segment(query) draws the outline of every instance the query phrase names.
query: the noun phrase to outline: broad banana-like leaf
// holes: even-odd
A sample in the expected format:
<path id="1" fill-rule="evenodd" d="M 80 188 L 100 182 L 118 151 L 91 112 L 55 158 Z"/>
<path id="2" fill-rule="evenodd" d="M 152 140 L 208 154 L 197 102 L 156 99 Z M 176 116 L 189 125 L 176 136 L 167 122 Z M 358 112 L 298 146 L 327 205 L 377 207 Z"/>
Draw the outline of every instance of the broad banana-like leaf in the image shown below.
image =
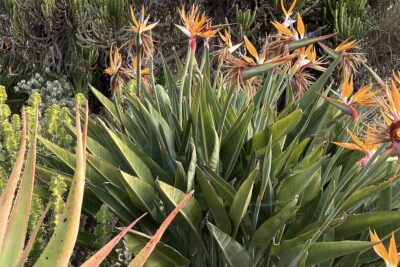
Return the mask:
<path id="1" fill-rule="evenodd" d="M 234 165 L 239 155 L 240 149 L 242 147 L 244 139 L 248 129 L 253 111 L 253 103 L 248 108 L 243 110 L 243 111 L 229 131 L 222 139 L 221 146 L 221 153 L 220 158 L 221 156 L 222 167 L 224 171 L 224 177 L 229 177 L 234 167 Z"/>
<path id="2" fill-rule="evenodd" d="M 296 206 L 298 199 L 297 197 L 289 202 L 276 214 L 261 224 L 254 234 L 251 240 L 251 244 L 258 247 L 265 248 L 269 243 L 277 232 L 280 229 L 286 224 L 296 210 Z"/>
<path id="3" fill-rule="evenodd" d="M 212 234 L 224 255 L 226 260 L 230 266 L 235 267 L 253 266 L 253 261 L 250 255 L 242 245 L 235 240 L 230 236 L 225 233 L 217 227 L 210 223 L 207 224 L 209 230 Z"/>
<path id="4" fill-rule="evenodd" d="M 231 230 L 231 223 L 227 213 L 223 205 L 220 200 L 218 195 L 210 184 L 203 171 L 197 167 L 196 172 L 198 178 L 199 184 L 205 199 L 212 215 L 213 219 L 218 227 L 227 234 L 230 234 Z"/>
<path id="5" fill-rule="evenodd" d="M 194 191 L 192 191 L 186 195 L 181 201 L 182 202 L 178 203 L 174 209 L 169 215 L 163 222 L 160 226 L 157 231 L 151 239 L 146 245 L 139 253 L 131 262 L 128 266 L 131 267 L 142 267 L 153 251 L 158 243 L 160 241 L 162 236 L 175 217 L 191 198 L 193 194 Z"/>
<path id="6" fill-rule="evenodd" d="M 371 229 L 377 229 L 381 227 L 384 227 L 398 224 L 400 221 L 400 212 L 396 211 L 385 211 L 381 212 L 370 212 L 357 214 L 346 217 L 345 221 L 341 224 L 335 228 L 335 238 L 340 239 L 359 234 L 366 231 L 370 228 Z"/>
<path id="7" fill-rule="evenodd" d="M 313 244 L 310 246 L 306 263 L 307 266 L 312 266 L 316 264 L 324 262 L 341 256 L 348 255 L 358 252 L 367 250 L 372 247 L 374 243 L 366 241 L 349 241 L 345 241 L 331 242 L 321 242 Z"/>
<path id="8" fill-rule="evenodd" d="M 242 220 L 247 213 L 251 198 L 255 179 L 259 172 L 259 170 L 257 169 L 250 173 L 246 180 L 242 184 L 236 193 L 232 204 L 230 208 L 229 215 L 233 222 L 235 226 L 235 230 L 233 234 L 235 236 Z"/>

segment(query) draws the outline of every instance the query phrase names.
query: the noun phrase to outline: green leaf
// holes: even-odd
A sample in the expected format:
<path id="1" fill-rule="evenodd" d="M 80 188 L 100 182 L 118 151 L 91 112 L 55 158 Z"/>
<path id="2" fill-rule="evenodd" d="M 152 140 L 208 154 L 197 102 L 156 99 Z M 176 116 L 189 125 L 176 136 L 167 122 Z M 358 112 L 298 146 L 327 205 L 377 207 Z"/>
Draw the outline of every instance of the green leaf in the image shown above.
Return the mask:
<path id="1" fill-rule="evenodd" d="M 179 212 L 186 204 L 192 197 L 193 191 L 189 192 L 178 204 L 171 213 L 167 216 L 151 239 L 148 242 L 145 247 L 140 250 L 140 251 L 135 257 L 128 265 L 130 267 L 142 267 L 145 263 L 154 250 L 157 244 L 160 242 L 161 238 L 173 220 Z"/>
<path id="2" fill-rule="evenodd" d="M 217 242 L 226 259 L 230 266 L 235 267 L 253 266 L 252 259 L 248 252 L 247 252 L 243 246 L 242 246 L 235 240 L 228 235 L 212 224 L 208 223 L 207 225 L 214 238 Z"/>
<path id="3" fill-rule="evenodd" d="M 299 101 L 299 105 L 300 109 L 304 110 L 308 107 L 313 103 L 315 99 L 319 98 L 320 97 L 316 94 L 323 91 L 323 89 L 325 84 L 332 75 L 333 72 L 339 63 L 341 59 L 341 55 L 340 57 L 335 58 L 333 62 L 330 65 L 324 72 L 312 85 L 300 99 Z"/>
<path id="4" fill-rule="evenodd" d="M 253 236 L 251 240 L 251 245 L 263 248 L 267 247 L 269 243 L 277 232 L 284 226 L 293 215 L 296 210 L 296 205 L 298 200 L 299 199 L 295 198 L 284 206 L 280 211 L 260 225 L 260 226 L 256 231 Z"/>
<path id="5" fill-rule="evenodd" d="M 259 133 L 254 136 L 252 140 L 252 147 L 256 150 L 258 155 L 260 156 L 264 154 L 268 142 L 272 137 L 272 143 L 274 144 L 280 140 L 294 129 L 295 129 L 302 119 L 303 115 L 302 116 L 302 111 L 298 109 L 291 113 L 285 117 L 277 121 Z M 263 151 L 262 153 L 258 152 L 261 150 Z"/>
<path id="6" fill-rule="evenodd" d="M 112 139 L 114 143 L 118 148 L 122 157 L 125 159 L 126 163 L 128 164 L 138 177 L 149 183 L 150 185 L 154 183 L 154 181 L 151 173 L 148 167 L 135 152 L 127 146 L 125 142 L 124 142 L 111 130 L 102 123 L 103 124 L 103 128 L 109 135 Z"/>
<path id="7" fill-rule="evenodd" d="M 183 223 L 190 228 L 195 235 L 197 240 L 206 252 L 206 249 L 202 239 L 198 231 L 198 226 L 202 217 L 201 207 L 195 199 L 196 198 L 191 198 L 189 202 L 185 206 L 179 213 L 179 217 L 183 219 Z M 174 208 L 184 199 L 185 193 L 161 181 L 156 181 L 156 185 L 166 202 Z"/>
<path id="8" fill-rule="evenodd" d="M 213 141 L 214 146 L 213 146 L 214 148 L 209 159 L 207 163 L 208 167 L 213 171 L 216 171 L 218 167 L 220 151 L 220 142 L 218 134 L 214 128 L 214 143 Z"/>
<path id="9" fill-rule="evenodd" d="M 383 212 L 370 212 L 352 215 L 347 216 L 344 222 L 335 228 L 335 238 L 340 239 L 359 234 L 364 232 L 368 229 L 376 229 L 382 227 L 389 226 L 393 224 L 397 224 L 400 220 L 400 212 L 396 211 L 385 211 Z"/>
<path id="10" fill-rule="evenodd" d="M 250 123 L 253 111 L 253 103 L 246 109 L 245 109 L 237 119 L 235 123 L 231 128 L 229 132 L 222 138 L 221 149 L 221 155 L 222 167 L 224 171 L 224 177 L 228 177 L 232 171 L 235 165 L 237 159 Z"/>
<path id="11" fill-rule="evenodd" d="M 318 170 L 323 163 L 324 163 L 327 156 L 323 157 L 317 162 L 310 166 L 297 170 L 284 179 L 280 185 L 277 190 L 277 199 L 279 203 L 285 203 L 293 199 L 297 195 L 302 193 L 307 186 L 312 180 L 310 179 Z"/>
<path id="12" fill-rule="evenodd" d="M 339 257 L 362 251 L 367 250 L 372 247 L 374 243 L 366 241 L 340 241 L 336 242 L 321 242 L 313 244 L 310 246 L 309 250 L 306 265 L 310 266 L 330 260 Z"/>
<path id="13" fill-rule="evenodd" d="M 155 193 L 153 187 L 144 181 L 136 177 L 122 171 L 120 171 L 120 174 L 123 178 L 125 188 L 132 202 L 137 208 L 150 213 L 154 217 L 154 213 L 153 208 L 154 210 Z"/>
<path id="14" fill-rule="evenodd" d="M 154 251 L 151 256 L 147 259 L 145 267 L 172 266 L 188 266 L 190 261 L 172 247 L 165 244 L 159 241 Z M 128 248 L 131 250 L 134 255 L 138 255 L 138 254 L 145 246 L 152 237 L 136 231 L 130 231 L 124 238 L 127 243 Z"/>
<path id="15" fill-rule="evenodd" d="M 257 169 L 250 173 L 248 177 L 242 184 L 239 189 L 236 193 L 232 204 L 230 208 L 229 215 L 235 225 L 235 229 L 234 236 L 236 235 L 236 232 L 242 220 L 247 213 L 251 198 L 255 179 L 259 172 L 259 170 Z"/>
<path id="16" fill-rule="evenodd" d="M 208 206 L 212 215 L 213 219 L 218 227 L 223 231 L 229 235 L 231 231 L 231 223 L 223 204 L 214 189 L 209 183 L 204 173 L 200 168 L 196 168 L 196 172 L 201 189 Z"/>
<path id="17" fill-rule="evenodd" d="M 305 47 L 309 45 L 314 44 L 321 41 L 331 38 L 337 35 L 336 34 L 335 32 L 334 34 L 332 34 L 321 36 L 311 38 L 307 38 L 290 42 L 288 45 L 288 46 L 290 50 L 294 50 L 300 48 Z"/>

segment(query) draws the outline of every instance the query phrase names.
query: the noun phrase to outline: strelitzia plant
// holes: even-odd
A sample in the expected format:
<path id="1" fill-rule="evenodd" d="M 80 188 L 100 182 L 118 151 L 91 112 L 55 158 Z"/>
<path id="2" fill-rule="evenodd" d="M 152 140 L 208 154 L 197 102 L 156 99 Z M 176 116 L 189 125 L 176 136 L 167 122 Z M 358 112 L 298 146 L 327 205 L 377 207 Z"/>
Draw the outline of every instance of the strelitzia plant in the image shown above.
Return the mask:
<path id="1" fill-rule="evenodd" d="M 114 95 L 119 95 L 122 87 L 123 85 L 123 79 L 121 76 L 122 59 L 118 48 L 115 49 L 115 53 L 113 47 L 111 47 L 109 52 L 109 56 L 110 66 L 105 69 L 104 72 L 111 77 L 110 80 L 110 87 L 113 94 Z"/>
<path id="2" fill-rule="evenodd" d="M 290 39 L 295 41 L 303 39 L 306 37 L 305 25 L 299 13 L 297 14 L 296 29 L 294 28 L 292 24 L 289 26 L 285 26 L 285 25 L 278 22 L 273 22 L 274 27 L 278 30 L 279 36 L 285 39 Z"/>
<path id="3" fill-rule="evenodd" d="M 364 157 L 360 159 L 360 165 L 361 167 L 365 167 L 368 163 L 369 161 L 377 150 L 378 149 L 378 145 L 376 141 L 374 140 L 370 127 L 367 128 L 366 134 L 364 138 L 364 141 L 361 141 L 351 130 L 347 130 L 350 136 L 354 143 L 332 142 L 335 144 L 341 147 L 352 150 L 361 151 L 364 155 Z"/>
<path id="4" fill-rule="evenodd" d="M 135 40 L 136 50 L 136 57 L 135 55 L 136 62 L 135 66 L 136 74 L 136 82 L 137 80 L 136 89 L 137 97 L 141 97 L 141 87 L 142 79 L 141 81 L 142 76 L 141 72 L 142 68 L 142 58 L 148 58 L 152 59 L 154 51 L 153 42 L 151 35 L 147 34 L 146 32 L 151 32 L 152 29 L 155 28 L 158 22 L 152 23 L 148 25 L 149 16 L 145 17 L 145 10 L 143 4 L 142 6 L 139 18 L 137 20 L 131 5 L 130 9 L 131 13 L 131 17 L 133 24 L 131 27 L 133 34 L 133 39 Z"/>
<path id="5" fill-rule="evenodd" d="M 382 144 L 361 169 L 359 155 L 336 147 L 331 141 L 346 140 L 346 127 L 357 133 L 352 118 L 339 113 L 318 95 L 329 93 L 329 83 L 343 55 L 334 49 L 326 50 L 324 72 L 312 72 L 315 78 L 298 98 L 294 97 L 291 70 L 296 64 L 305 69 L 322 60 L 313 45 L 322 39 L 305 38 L 297 41 L 272 38 L 262 64 L 256 64 L 260 53 L 254 48 L 249 55 L 254 63 L 246 62 L 237 51 L 222 59 L 223 81 L 219 79 L 213 70 L 206 48 L 201 61 L 194 58 L 195 41 L 204 36 L 191 34 L 213 29 L 205 15 L 193 9 L 197 15 L 191 21 L 185 11 L 179 10 L 185 17 L 182 29 L 189 36 L 188 55 L 184 63 L 176 56 L 176 66 L 171 66 L 161 57 L 164 78 L 150 84 L 152 93 L 142 98 L 126 94 L 120 112 L 107 97 L 94 88 L 90 89 L 104 107 L 103 115 L 91 115 L 88 132 L 87 197 L 99 205 L 106 204 L 125 226 L 144 212 L 148 214 L 135 229 L 125 236 L 126 243 L 136 257 L 141 258 L 143 248 L 152 247 L 159 236 L 157 230 L 168 216 L 192 190 L 196 190 L 186 206 L 177 213 L 178 219 L 167 230 L 149 258 L 149 263 L 161 266 L 302 266 L 331 265 L 346 266 L 355 258 L 369 262 L 373 260 L 364 258 L 368 250 L 377 244 L 365 239 L 369 227 L 376 229 L 384 227 L 396 232 L 400 213 L 391 207 L 399 206 L 399 200 L 386 192 L 396 188 L 398 174 Z M 40 142 L 51 152 L 42 159 L 52 165 L 39 174 L 44 181 L 54 172 L 62 171 L 69 178 L 74 172 L 74 154 L 41 137 Z M 240 88 L 242 82 L 251 82 L 254 78 L 262 82 L 253 85 L 251 94 Z M 150 67 L 150 80 L 155 80 Z M 348 100 L 354 95 L 347 90 Z"/>
<path id="6" fill-rule="evenodd" d="M 400 260 L 400 258 L 397 252 L 397 248 L 394 233 L 391 234 L 390 242 L 388 250 L 386 249 L 381 240 L 375 231 L 370 230 L 369 233 L 371 242 L 373 242 L 378 243 L 373 247 L 375 252 L 379 257 L 383 259 L 387 267 L 397 267 Z"/>
<path id="7" fill-rule="evenodd" d="M 343 84 L 341 88 L 341 93 L 339 94 L 334 91 L 331 92 L 338 96 L 338 99 L 335 99 L 322 95 L 322 97 L 346 114 L 352 117 L 353 120 L 358 120 L 359 115 L 356 109 L 357 106 L 376 106 L 376 100 L 377 92 L 372 92 L 372 85 L 367 85 L 358 90 L 357 92 L 353 93 L 354 88 L 353 87 L 353 78 L 345 75 Z"/>

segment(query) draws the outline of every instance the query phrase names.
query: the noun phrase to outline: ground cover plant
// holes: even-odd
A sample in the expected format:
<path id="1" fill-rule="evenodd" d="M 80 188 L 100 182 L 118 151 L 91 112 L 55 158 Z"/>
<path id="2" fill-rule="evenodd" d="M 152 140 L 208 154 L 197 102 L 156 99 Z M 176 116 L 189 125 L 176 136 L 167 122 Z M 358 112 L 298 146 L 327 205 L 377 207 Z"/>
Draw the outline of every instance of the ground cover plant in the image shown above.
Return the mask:
<path id="1" fill-rule="evenodd" d="M 91 85 L 90 90 L 104 108 L 102 114 L 92 114 L 78 102 L 75 114 L 69 111 L 70 122 L 63 124 L 68 135 L 76 140 L 76 151 L 54 139 L 36 134 L 38 115 L 29 142 L 31 148 L 19 190 L 26 190 L 24 210 L 19 219 L 26 225 L 29 219 L 31 197 L 34 191 L 45 199 L 58 180 L 64 183 L 60 190 L 70 187 L 67 198 L 54 194 L 62 210 L 49 237 L 44 236 L 48 245 L 37 257 L 36 266 L 43 266 L 48 259 L 65 267 L 72 256 L 75 243 L 97 253 L 85 263 L 86 258 L 74 257 L 72 265 L 98 266 L 122 237 L 127 248 L 133 255 L 124 265 L 135 266 L 364 266 L 385 262 L 386 266 L 397 266 L 396 232 L 399 228 L 400 205 L 398 158 L 400 154 L 400 73 L 395 72 L 390 79 L 382 79 L 368 66 L 356 40 L 346 40 L 333 49 L 325 43 L 336 34 L 322 35 L 308 32 L 302 17 L 296 10 L 296 0 L 289 4 L 281 0 L 282 18 L 272 22 L 275 31 L 265 37 L 262 47 L 258 48 L 251 36 L 244 36 L 242 42 L 233 44 L 229 25 L 213 25 L 212 20 L 195 5 L 179 9 L 181 20 L 175 24 L 187 40 L 186 58 L 176 55 L 172 64 L 156 51 L 152 37 L 158 25 L 146 12 L 145 7 L 130 9 L 131 19 L 129 43 L 109 47 L 109 67 L 103 71 L 110 77 L 111 100 Z M 18 193 L 11 212 L 11 205 L 23 160 L 26 131 L 22 130 L 21 149 L 1 199 L 6 199 L 7 209 L 0 209 L 8 219 L 0 223 L 0 260 L 16 265 L 24 244 L 26 230 L 16 233 L 15 220 L 21 197 Z M 110 244 L 94 247 L 92 235 L 79 228 L 81 214 L 90 218 L 108 209 L 121 225 L 127 226 Z M 355 83 L 360 72 L 367 72 L 371 80 Z M 18 237 L 18 250 L 11 249 L 15 245 L 6 235 Z M 161 70 L 155 74 L 154 59 L 161 60 Z M 37 141 L 44 148 L 38 153 L 34 152 Z M 218 47 L 210 45 L 210 39 L 218 39 Z M 28 235 L 35 240 L 34 230 Z M 116 259 L 111 254 L 110 265 Z"/>

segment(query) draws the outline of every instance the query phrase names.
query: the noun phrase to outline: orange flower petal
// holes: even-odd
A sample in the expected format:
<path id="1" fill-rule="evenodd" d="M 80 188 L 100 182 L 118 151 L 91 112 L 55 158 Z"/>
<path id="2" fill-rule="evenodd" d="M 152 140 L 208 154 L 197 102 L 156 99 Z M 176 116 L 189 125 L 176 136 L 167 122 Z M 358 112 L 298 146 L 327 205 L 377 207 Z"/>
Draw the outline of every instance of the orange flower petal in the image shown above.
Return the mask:
<path id="1" fill-rule="evenodd" d="M 288 36 L 289 37 L 293 37 L 293 33 L 290 30 L 280 23 L 275 21 L 275 22 L 272 23 L 277 30 L 284 35 Z"/>
<path id="2" fill-rule="evenodd" d="M 356 40 L 351 41 L 347 41 L 347 40 L 343 42 L 338 46 L 336 47 L 335 51 L 345 52 L 346 51 L 349 49 L 351 49 L 356 42 Z"/>
<path id="3" fill-rule="evenodd" d="M 398 262 L 399 262 L 397 252 L 397 248 L 395 240 L 394 234 L 393 232 L 390 241 L 388 257 L 389 262 L 391 265 L 392 266 L 397 266 Z"/>
<path id="4" fill-rule="evenodd" d="M 383 259 L 386 263 L 388 260 L 388 254 L 386 250 L 386 249 L 382 243 L 379 243 L 373 247 L 377 255 Z M 381 242 L 381 241 L 375 231 L 374 232 L 370 231 L 369 230 L 370 234 L 370 238 L 372 242 Z"/>
<path id="5" fill-rule="evenodd" d="M 258 53 L 256 49 L 252 43 L 250 42 L 246 36 L 244 36 L 244 40 L 246 47 L 246 48 L 251 55 L 256 59 L 258 59 Z"/>
<path id="6" fill-rule="evenodd" d="M 297 31 L 300 35 L 301 38 L 303 38 L 305 34 L 305 27 L 302 19 L 299 13 L 297 13 Z"/>
<path id="7" fill-rule="evenodd" d="M 346 73 L 345 75 L 344 82 L 342 89 L 341 94 L 343 98 L 348 99 L 351 95 L 353 91 L 353 80 L 351 76 L 350 80 Z"/>
<path id="8" fill-rule="evenodd" d="M 336 145 L 340 146 L 347 149 L 353 150 L 364 151 L 361 148 L 354 144 L 350 143 L 335 142 L 331 142 L 334 143 Z"/>

